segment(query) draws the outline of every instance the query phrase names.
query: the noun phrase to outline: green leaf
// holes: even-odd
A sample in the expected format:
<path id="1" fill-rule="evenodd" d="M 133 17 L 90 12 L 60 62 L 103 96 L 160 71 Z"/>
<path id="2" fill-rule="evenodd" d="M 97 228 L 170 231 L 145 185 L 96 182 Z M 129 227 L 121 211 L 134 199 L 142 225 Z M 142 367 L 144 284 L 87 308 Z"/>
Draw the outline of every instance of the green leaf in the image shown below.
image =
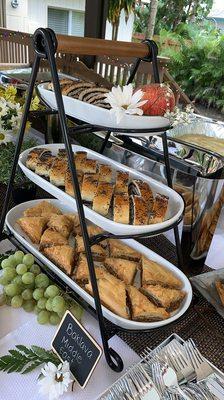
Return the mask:
<path id="1" fill-rule="evenodd" d="M 27 367 L 22 373 L 23 374 L 24 374 L 28 373 L 32 371 L 37 367 L 43 363 L 43 361 L 38 360 L 34 362 Z"/>

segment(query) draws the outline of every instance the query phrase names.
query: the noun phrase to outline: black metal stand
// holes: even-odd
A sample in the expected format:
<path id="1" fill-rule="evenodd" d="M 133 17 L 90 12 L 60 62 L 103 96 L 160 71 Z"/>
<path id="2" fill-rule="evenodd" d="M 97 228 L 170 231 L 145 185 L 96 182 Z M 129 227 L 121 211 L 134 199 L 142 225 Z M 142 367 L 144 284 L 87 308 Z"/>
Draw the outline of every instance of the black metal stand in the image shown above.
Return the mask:
<path id="1" fill-rule="evenodd" d="M 71 173 L 74 192 L 76 193 L 76 199 L 78 212 L 86 254 L 95 305 L 96 315 L 98 319 L 104 352 L 106 360 L 111 369 L 117 372 L 123 371 L 123 362 L 121 358 L 114 349 L 110 348 L 108 342 L 110 336 L 105 326 L 95 272 L 91 249 L 91 247 L 94 243 L 98 243 L 106 238 L 126 238 L 130 237 L 138 238 L 147 237 L 164 232 L 172 228 L 177 231 L 176 239 L 176 243 L 180 267 L 181 265 L 181 250 L 178 232 L 178 225 L 181 221 L 182 217 L 171 226 L 162 230 L 145 234 L 133 235 L 114 235 L 109 233 L 105 233 L 89 238 L 78 180 L 70 138 L 76 132 L 95 132 L 103 129 L 107 131 L 107 135 L 101 150 L 103 152 L 111 133 L 111 128 L 102 127 L 86 124 L 68 130 L 66 122 L 66 118 L 59 81 L 55 60 L 55 53 L 57 49 L 57 40 L 54 32 L 50 29 L 38 28 L 34 34 L 34 43 L 35 57 L 24 110 L 15 151 L 11 173 L 1 214 L 0 225 L 0 239 L 3 239 L 3 230 L 14 180 L 19 157 L 24 136 L 25 129 L 30 107 L 33 91 L 41 59 L 47 59 L 49 63 L 50 67 L 56 100 L 60 126 L 67 154 L 69 167 Z M 163 131 L 170 128 L 166 127 L 162 130 L 164 137 L 164 155 L 167 171 L 167 179 L 168 183 L 172 188 L 172 183 L 167 144 L 166 133 Z M 148 41 L 149 46 L 152 54 L 152 59 L 147 58 L 147 61 L 152 61 L 154 66 L 155 80 L 159 81 L 158 69 L 156 62 L 156 51 L 154 42 Z M 133 70 L 130 78 L 133 79 L 135 73 L 140 60 L 137 60 L 136 66 Z M 161 129 L 153 129 L 152 133 L 161 132 Z M 138 130 L 140 133 L 149 132 L 148 128 L 147 130 Z M 119 133 L 126 132 L 119 129 Z M 9 235 L 9 239 L 14 240 Z"/>

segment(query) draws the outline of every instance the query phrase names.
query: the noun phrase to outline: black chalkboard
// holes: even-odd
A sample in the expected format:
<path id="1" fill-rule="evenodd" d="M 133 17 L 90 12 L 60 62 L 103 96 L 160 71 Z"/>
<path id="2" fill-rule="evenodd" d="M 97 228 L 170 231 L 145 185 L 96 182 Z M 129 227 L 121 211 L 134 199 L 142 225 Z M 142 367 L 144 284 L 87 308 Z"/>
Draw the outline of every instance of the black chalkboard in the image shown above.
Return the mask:
<path id="1" fill-rule="evenodd" d="M 96 342 L 74 316 L 67 310 L 63 318 L 51 344 L 53 349 L 62 361 L 68 361 L 70 365 L 70 370 L 74 377 L 82 388 L 84 388 L 88 381 L 102 354 L 102 350 Z"/>

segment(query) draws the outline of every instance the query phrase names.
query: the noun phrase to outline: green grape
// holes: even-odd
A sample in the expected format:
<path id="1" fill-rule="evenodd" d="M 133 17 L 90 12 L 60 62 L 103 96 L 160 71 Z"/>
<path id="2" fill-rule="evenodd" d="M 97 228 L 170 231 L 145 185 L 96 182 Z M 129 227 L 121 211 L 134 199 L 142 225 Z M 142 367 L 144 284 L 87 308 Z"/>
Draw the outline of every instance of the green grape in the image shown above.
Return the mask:
<path id="1" fill-rule="evenodd" d="M 58 325 L 60 321 L 60 318 L 57 313 L 53 312 L 50 314 L 50 324 L 54 325 Z"/>
<path id="2" fill-rule="evenodd" d="M 39 266 L 37 264 L 33 264 L 30 269 L 30 273 L 31 271 L 36 277 L 39 273 L 40 275 L 41 270 Z"/>
<path id="3" fill-rule="evenodd" d="M 24 255 L 23 251 L 16 251 L 14 255 L 14 259 L 16 260 L 17 264 L 17 265 L 21 263 L 22 263 L 22 262 Z"/>
<path id="4" fill-rule="evenodd" d="M 34 309 L 34 313 L 37 314 L 42 310 L 36 305 L 35 305 Z"/>
<path id="5" fill-rule="evenodd" d="M 17 263 L 16 258 L 15 260 L 14 255 L 10 255 L 8 258 L 9 263 L 10 261 L 11 267 L 16 267 Z"/>
<path id="6" fill-rule="evenodd" d="M 39 299 L 37 303 L 37 305 L 40 309 L 44 310 L 46 307 L 46 305 L 47 299 L 43 297 L 44 298 Z"/>
<path id="7" fill-rule="evenodd" d="M 2 275 L 0 278 L 0 284 L 3 286 L 7 285 L 9 282 L 9 281 L 6 277 Z"/>
<path id="8" fill-rule="evenodd" d="M 55 285 L 50 285 L 50 287 L 49 285 L 45 291 L 44 296 L 48 298 L 53 298 L 58 295 L 59 295 L 60 291 L 58 287 Z"/>
<path id="9" fill-rule="evenodd" d="M 41 310 L 43 311 L 40 311 L 37 317 L 37 320 L 39 324 L 45 324 L 49 323 L 50 313 L 47 311 L 45 310 Z"/>
<path id="10" fill-rule="evenodd" d="M 33 291 L 30 289 L 26 289 L 24 290 L 23 290 L 22 294 L 22 298 L 25 300 L 31 300 L 33 297 Z"/>
<path id="11" fill-rule="evenodd" d="M 26 272 L 23 276 L 22 274 L 22 282 L 27 285 L 29 285 L 34 283 L 34 278 L 35 278 L 34 274 L 30 272 Z"/>
<path id="12" fill-rule="evenodd" d="M 56 296 L 53 298 L 52 305 L 52 310 L 57 313 L 62 313 L 65 308 L 66 305 L 65 302 L 64 298 L 61 296 Z"/>
<path id="13" fill-rule="evenodd" d="M 33 284 L 29 284 L 27 285 L 26 283 L 25 288 L 34 290 L 35 288 L 35 282 L 31 283 Z"/>
<path id="14" fill-rule="evenodd" d="M 7 281 L 12 281 L 15 276 L 16 276 L 16 272 L 15 268 L 10 267 L 6 267 L 3 271 L 3 276 L 7 279 L 9 280 Z"/>
<path id="15" fill-rule="evenodd" d="M 11 306 L 15 308 L 19 308 L 21 307 L 23 303 L 23 298 L 19 295 L 15 295 L 17 296 L 12 297 L 11 302 Z"/>
<path id="16" fill-rule="evenodd" d="M 26 264 L 26 265 L 31 267 L 34 263 L 35 260 L 33 255 L 31 254 L 26 254 L 23 258 L 23 263 Z"/>
<path id="17" fill-rule="evenodd" d="M 11 267 L 11 263 L 8 259 L 7 257 L 6 259 L 4 259 L 1 263 L 2 270 L 3 269 L 7 267 Z"/>
<path id="18" fill-rule="evenodd" d="M 5 303 L 6 305 L 11 306 L 11 297 L 6 295 L 5 296 Z"/>
<path id="19" fill-rule="evenodd" d="M 27 312 L 29 312 L 33 311 L 36 304 L 35 300 L 33 299 L 31 300 L 24 300 L 23 302 L 23 306 L 22 304 L 23 309 Z"/>
<path id="20" fill-rule="evenodd" d="M 46 309 L 51 312 L 52 310 L 52 303 L 53 299 L 52 298 L 48 298 L 46 304 Z"/>
<path id="21" fill-rule="evenodd" d="M 43 273 L 41 273 L 35 277 L 35 286 L 38 288 L 47 288 L 49 284 L 49 279 L 47 275 Z"/>
<path id="22" fill-rule="evenodd" d="M 33 292 L 33 298 L 37 301 L 43 297 L 44 297 L 44 289 L 42 288 L 36 288 Z"/>
<path id="23" fill-rule="evenodd" d="M 70 312 L 74 315 L 74 318 L 75 316 L 77 320 L 81 321 L 81 316 L 82 318 L 83 311 L 82 307 L 77 304 L 73 304 L 70 306 L 70 310 L 69 308 Z"/>
<path id="24" fill-rule="evenodd" d="M 20 291 L 17 284 L 13 283 L 9 283 L 11 284 L 6 285 L 4 289 L 6 294 L 7 295 L 11 297 L 13 297 L 17 295 L 18 293 L 19 295 L 19 291 Z"/>
<path id="25" fill-rule="evenodd" d="M 18 264 L 16 268 L 16 271 L 18 275 L 22 275 L 26 273 L 27 271 L 27 266 L 24 264 Z"/>
<path id="26" fill-rule="evenodd" d="M 21 275 L 17 275 L 13 280 L 12 283 L 15 283 L 19 285 L 23 286 L 22 277 Z"/>
<path id="27" fill-rule="evenodd" d="M 1 293 L 0 296 L 0 306 L 2 306 L 6 304 L 7 298 L 7 297 L 5 293 Z"/>

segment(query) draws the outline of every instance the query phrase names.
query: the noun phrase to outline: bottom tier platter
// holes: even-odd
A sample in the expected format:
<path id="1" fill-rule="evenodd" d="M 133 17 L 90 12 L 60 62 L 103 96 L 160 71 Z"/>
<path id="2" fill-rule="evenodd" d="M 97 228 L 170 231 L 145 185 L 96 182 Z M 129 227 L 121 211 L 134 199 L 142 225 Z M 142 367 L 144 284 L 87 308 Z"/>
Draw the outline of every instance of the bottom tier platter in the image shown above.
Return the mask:
<path id="1" fill-rule="evenodd" d="M 139 253 L 140 258 L 144 257 L 161 265 L 181 282 L 182 286 L 181 290 L 185 292 L 185 296 L 178 308 L 174 311 L 169 313 L 169 317 L 163 320 L 151 322 L 140 322 L 124 318 L 116 314 L 104 306 L 102 307 L 104 316 L 110 321 L 121 328 L 133 330 L 147 330 L 164 326 L 180 318 L 187 311 L 192 299 L 192 290 L 190 282 L 185 275 L 169 262 L 136 241 L 131 239 L 127 239 L 119 241 L 135 250 L 135 251 Z M 45 256 L 39 249 L 39 245 L 33 243 L 21 228 L 17 222 L 19 218 L 23 217 L 24 211 L 40 204 L 42 200 L 35 200 L 18 205 L 9 211 L 6 218 L 6 224 L 9 230 L 15 237 L 18 240 L 43 263 L 48 267 L 72 289 L 80 296 L 91 306 L 95 308 L 94 299 L 83 287 L 76 283 L 72 277 L 68 275 Z M 48 202 L 56 207 L 64 214 L 73 213 L 71 207 L 65 205 L 58 200 L 49 199 Z M 140 266 L 135 277 L 134 284 L 137 288 L 141 285 L 140 283 L 141 279 Z M 69 239 L 69 244 L 74 247 L 74 234 Z"/>

